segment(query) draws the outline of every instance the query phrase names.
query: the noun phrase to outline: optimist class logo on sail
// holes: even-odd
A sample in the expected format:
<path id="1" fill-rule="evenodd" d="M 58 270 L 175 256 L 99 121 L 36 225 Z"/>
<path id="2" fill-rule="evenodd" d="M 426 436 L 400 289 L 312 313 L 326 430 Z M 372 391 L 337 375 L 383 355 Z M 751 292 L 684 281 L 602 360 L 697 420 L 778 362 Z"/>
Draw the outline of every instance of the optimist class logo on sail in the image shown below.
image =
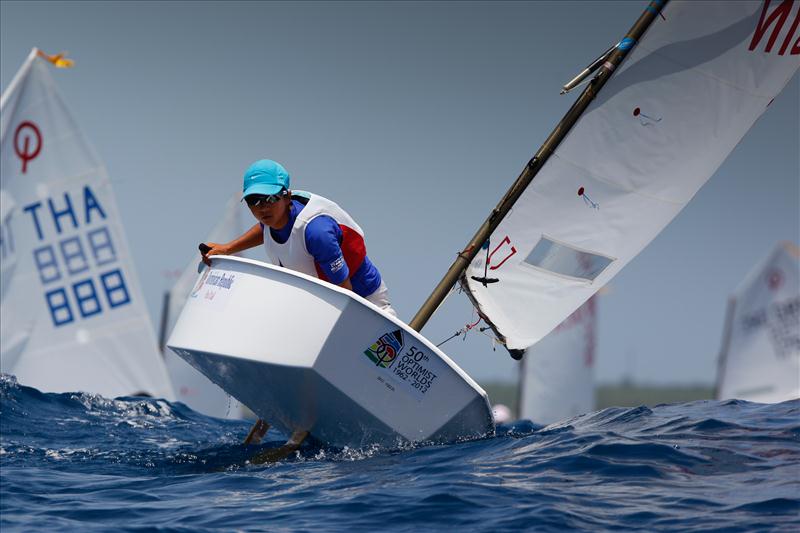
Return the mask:
<path id="1" fill-rule="evenodd" d="M 31 121 L 23 121 L 17 126 L 14 136 L 14 150 L 16 155 L 22 162 L 21 171 L 24 175 L 27 171 L 28 162 L 36 158 L 40 153 L 42 146 L 42 136 L 39 127 Z M 31 146 L 31 140 L 35 141 Z"/>

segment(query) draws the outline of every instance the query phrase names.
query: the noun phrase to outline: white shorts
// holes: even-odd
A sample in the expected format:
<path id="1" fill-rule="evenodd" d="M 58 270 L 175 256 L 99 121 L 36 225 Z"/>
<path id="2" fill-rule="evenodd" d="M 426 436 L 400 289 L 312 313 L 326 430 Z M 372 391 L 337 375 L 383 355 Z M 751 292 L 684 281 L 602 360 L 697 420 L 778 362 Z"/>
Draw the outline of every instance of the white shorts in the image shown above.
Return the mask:
<path id="1" fill-rule="evenodd" d="M 391 305 L 388 294 L 388 288 L 382 279 L 381 285 L 371 294 L 364 298 L 393 316 L 397 317 L 397 314 Z"/>

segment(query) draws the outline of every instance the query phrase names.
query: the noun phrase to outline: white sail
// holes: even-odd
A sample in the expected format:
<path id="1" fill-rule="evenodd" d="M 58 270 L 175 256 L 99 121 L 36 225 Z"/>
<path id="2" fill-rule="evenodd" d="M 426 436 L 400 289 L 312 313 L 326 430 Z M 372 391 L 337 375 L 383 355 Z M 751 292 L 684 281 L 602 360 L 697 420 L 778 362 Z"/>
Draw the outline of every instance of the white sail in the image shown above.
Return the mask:
<path id="1" fill-rule="evenodd" d="M 786 241 L 777 245 L 774 251 L 751 272 L 734 292 L 729 307 L 727 325 L 721 353 L 717 387 L 717 399 L 733 398 L 768 403 L 779 402 L 800 397 L 800 248 Z"/>
<path id="2" fill-rule="evenodd" d="M 15 244 L 13 240 L 13 235 L 10 231 L 10 222 L 13 214 L 17 207 L 11 195 L 0 187 L 0 258 L 2 261 L 2 269 L 0 269 L 0 298 L 6 293 L 3 289 L 9 282 L 16 268 L 17 257 Z"/>
<path id="3" fill-rule="evenodd" d="M 470 264 L 465 276 L 472 299 L 512 350 L 525 348 L 539 341 L 614 276 L 674 218 L 715 171 L 800 67 L 797 18 L 800 2 L 718 1 L 670 2 L 601 91 L 494 232 L 487 245 Z M 472 277 L 498 280 L 483 285 Z"/>
<path id="4" fill-rule="evenodd" d="M 541 424 L 547 424 L 592 411 L 595 404 L 594 396 L 595 392 L 593 375 L 596 340 L 596 296 L 591 298 L 537 344 L 527 349 L 520 373 L 520 417 Z"/>
<path id="5" fill-rule="evenodd" d="M 239 402 L 170 350 L 164 350 L 165 360 L 177 399 L 195 410 L 204 414 L 221 418 L 241 418 L 242 410 Z M 255 219 L 247 208 L 241 201 L 241 194 L 237 193 L 227 202 L 222 218 L 209 234 L 204 242 L 213 242 L 222 243 L 227 242 L 240 235 L 255 223 Z M 163 326 L 167 335 L 172 331 L 183 308 L 197 281 L 198 273 L 199 253 L 196 253 L 169 292 L 166 319 Z"/>
<path id="6" fill-rule="evenodd" d="M 3 303 L 4 299 L 9 293 L 9 285 L 17 267 L 17 249 L 11 229 L 11 220 L 18 207 L 9 193 L 0 187 L 0 317 L 4 316 L 6 312 L 12 313 L 10 306 Z M 0 319 L 0 370 L 7 368 L 13 368 L 21 355 L 29 339 L 30 327 L 18 326 L 12 329 L 12 323 Z"/>
<path id="7" fill-rule="evenodd" d="M 106 170 L 64 104 L 49 71 L 50 64 L 38 56 L 35 48 L 3 95 L 1 105 L 0 157 L 3 207 L 2 234 L 2 336 L 0 340 L 0 366 L 3 372 L 15 374 L 21 382 L 45 391 L 87 391 L 110 397 L 142 393 L 172 399 L 172 390 L 145 307 Z"/>

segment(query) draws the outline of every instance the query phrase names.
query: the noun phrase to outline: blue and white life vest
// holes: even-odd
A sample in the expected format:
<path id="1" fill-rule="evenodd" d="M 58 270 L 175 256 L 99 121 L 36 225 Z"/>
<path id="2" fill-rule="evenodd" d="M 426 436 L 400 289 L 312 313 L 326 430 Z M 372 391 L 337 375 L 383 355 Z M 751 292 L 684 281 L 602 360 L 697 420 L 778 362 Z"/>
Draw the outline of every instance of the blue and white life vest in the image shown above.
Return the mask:
<path id="1" fill-rule="evenodd" d="M 363 231 L 348 213 L 332 201 L 318 195 L 302 191 L 292 191 L 292 199 L 306 204 L 297 215 L 289 237 L 285 243 L 279 243 L 272 237 L 269 226 L 263 227 L 264 245 L 267 255 L 272 263 L 328 281 L 327 276 L 306 248 L 305 231 L 309 222 L 318 216 L 326 215 L 332 218 L 339 226 L 342 232 L 342 239 L 340 246 L 351 277 L 356 273 L 366 257 L 366 250 Z"/>

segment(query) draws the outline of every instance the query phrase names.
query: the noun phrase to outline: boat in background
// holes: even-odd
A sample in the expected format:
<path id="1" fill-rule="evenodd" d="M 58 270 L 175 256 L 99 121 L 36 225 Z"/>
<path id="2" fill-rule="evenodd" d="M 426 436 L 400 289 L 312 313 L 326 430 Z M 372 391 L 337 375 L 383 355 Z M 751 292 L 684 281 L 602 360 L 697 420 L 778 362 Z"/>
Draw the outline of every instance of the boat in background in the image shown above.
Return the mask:
<path id="1" fill-rule="evenodd" d="M 159 343 L 177 399 L 196 411 L 219 418 L 246 418 L 247 416 L 239 402 L 178 356 L 171 350 L 166 349 L 166 340 L 169 334 L 174 328 L 181 310 L 189 297 L 197 281 L 199 257 L 195 255 L 185 268 L 171 289 L 165 293 L 160 324 Z M 241 192 L 232 196 L 226 204 L 222 218 L 207 236 L 207 242 L 226 242 L 235 236 L 241 235 L 254 224 L 254 217 L 241 201 Z M 236 256 L 248 257 L 248 253 L 244 252 Z"/>
<path id="2" fill-rule="evenodd" d="M 2 206 L 0 260 L 2 267 L 0 346 L 0 370 L 17 376 L 20 382 L 46 392 L 85 391 L 111 397 L 143 394 L 173 400 L 174 395 L 142 296 L 106 169 L 64 104 L 50 73 L 51 63 L 64 63 L 59 57 L 49 58 L 34 48 L 4 93 L 0 105 L 0 163 L 3 180 L 0 191 Z"/>
<path id="3" fill-rule="evenodd" d="M 261 419 L 289 435 L 302 431 L 332 446 L 358 448 L 374 445 L 393 447 L 411 442 L 446 442 L 492 434 L 494 425 L 486 393 L 439 349 L 406 324 L 350 291 L 298 272 L 252 260 L 227 256 L 212 256 L 212 266 L 204 268 L 185 305 L 167 344 L 172 350 L 254 412 Z"/>
<path id="4" fill-rule="evenodd" d="M 738 286 L 729 300 L 719 363 L 715 397 L 720 400 L 733 398 L 765 403 L 774 403 L 800 398 L 800 248 L 788 241 L 778 244 L 768 257 L 759 263 Z"/>
<path id="5" fill-rule="evenodd" d="M 519 417 L 545 425 L 593 411 L 595 407 L 594 363 L 597 334 L 597 296 L 593 296 L 541 341 L 526 350 L 519 373 Z"/>

